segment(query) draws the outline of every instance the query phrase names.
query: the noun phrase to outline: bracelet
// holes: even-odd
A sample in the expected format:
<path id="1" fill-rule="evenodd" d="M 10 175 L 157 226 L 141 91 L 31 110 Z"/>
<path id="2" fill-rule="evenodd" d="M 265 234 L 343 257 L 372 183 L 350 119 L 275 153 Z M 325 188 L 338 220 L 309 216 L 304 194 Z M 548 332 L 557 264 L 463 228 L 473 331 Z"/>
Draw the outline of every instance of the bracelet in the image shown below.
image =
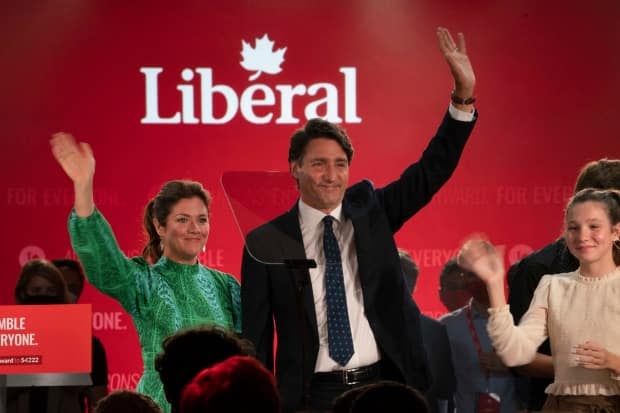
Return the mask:
<path id="1" fill-rule="evenodd" d="M 454 88 L 451 92 L 450 97 L 452 102 L 456 104 L 466 105 L 473 104 L 476 100 L 476 96 L 471 96 L 466 98 L 462 98 L 456 95 L 456 92 Z"/>

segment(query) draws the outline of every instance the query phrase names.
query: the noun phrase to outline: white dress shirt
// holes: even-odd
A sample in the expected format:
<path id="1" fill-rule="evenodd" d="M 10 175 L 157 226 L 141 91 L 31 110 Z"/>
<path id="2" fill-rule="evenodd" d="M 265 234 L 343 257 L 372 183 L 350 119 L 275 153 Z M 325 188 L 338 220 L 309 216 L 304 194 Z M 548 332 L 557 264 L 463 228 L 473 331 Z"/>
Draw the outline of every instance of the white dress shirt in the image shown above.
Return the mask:
<path id="1" fill-rule="evenodd" d="M 351 221 L 342 215 L 342 205 L 339 206 L 329 214 L 335 219 L 332 226 L 340 249 L 344 280 L 344 285 L 347 302 L 348 313 L 353 341 L 354 353 L 352 357 L 344 368 L 348 369 L 370 365 L 380 360 L 380 353 L 373 333 L 364 312 L 364 306 L 362 290 L 359 278 L 357 257 L 354 239 L 354 229 Z M 316 260 L 317 268 L 309 269 L 314 301 L 319 340 L 319 349 L 314 372 L 324 372 L 343 369 L 339 364 L 330 358 L 328 347 L 327 310 L 325 288 L 325 259 L 323 249 L 323 231 L 324 225 L 322 221 L 326 214 L 307 205 L 300 198 L 299 203 L 299 218 L 306 258 Z"/>

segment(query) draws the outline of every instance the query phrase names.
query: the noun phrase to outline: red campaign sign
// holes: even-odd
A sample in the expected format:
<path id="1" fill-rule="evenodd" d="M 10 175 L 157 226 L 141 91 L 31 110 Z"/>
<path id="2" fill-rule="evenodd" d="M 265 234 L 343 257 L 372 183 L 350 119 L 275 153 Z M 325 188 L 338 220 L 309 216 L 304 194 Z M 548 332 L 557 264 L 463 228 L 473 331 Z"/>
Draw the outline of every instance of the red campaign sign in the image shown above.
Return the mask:
<path id="1" fill-rule="evenodd" d="M 0 374 L 47 373 L 67 373 L 90 372 L 91 368 L 92 336 L 91 326 L 92 308 L 91 304 L 76 304 L 72 305 L 22 305 L 0 306 Z"/>

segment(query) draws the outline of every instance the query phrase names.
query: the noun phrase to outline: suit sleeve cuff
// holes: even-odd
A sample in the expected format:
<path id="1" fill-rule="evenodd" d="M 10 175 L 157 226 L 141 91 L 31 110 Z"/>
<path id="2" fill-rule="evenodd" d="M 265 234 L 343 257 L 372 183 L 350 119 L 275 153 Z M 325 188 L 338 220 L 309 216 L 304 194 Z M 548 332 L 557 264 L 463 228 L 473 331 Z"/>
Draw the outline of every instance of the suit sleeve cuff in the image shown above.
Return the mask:
<path id="1" fill-rule="evenodd" d="M 474 119 L 475 111 L 469 112 L 462 111 L 458 109 L 451 103 L 450 102 L 449 108 L 449 112 L 451 117 L 456 120 L 461 121 L 468 122 L 472 122 Z"/>

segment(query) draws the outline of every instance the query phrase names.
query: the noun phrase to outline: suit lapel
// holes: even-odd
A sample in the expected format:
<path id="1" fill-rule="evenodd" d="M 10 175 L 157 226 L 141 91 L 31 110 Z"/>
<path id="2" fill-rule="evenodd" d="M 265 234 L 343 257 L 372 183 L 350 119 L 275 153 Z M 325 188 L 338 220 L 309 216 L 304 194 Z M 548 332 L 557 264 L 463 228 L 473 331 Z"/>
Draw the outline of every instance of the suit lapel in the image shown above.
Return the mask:
<path id="1" fill-rule="evenodd" d="M 366 214 L 356 214 L 351 202 L 346 197 L 343 201 L 343 212 L 346 218 L 351 219 L 354 230 L 354 234 L 355 246 L 358 264 L 358 271 L 362 287 L 366 286 L 367 275 L 372 272 L 370 270 L 373 266 L 371 239 L 370 223 Z"/>
<path id="2" fill-rule="evenodd" d="M 283 232 L 283 237 L 280 243 L 280 247 L 283 253 L 283 258 L 305 259 L 306 258 L 299 222 L 298 213 L 298 205 L 296 202 L 294 207 L 283 216 L 282 226 L 278 229 Z M 291 278 L 291 281 L 297 286 L 299 277 L 303 277 L 306 283 L 304 288 L 303 295 L 304 305 L 306 314 L 311 326 L 311 330 L 318 338 L 317 322 L 311 283 L 308 269 L 291 269 L 287 271 Z"/>

